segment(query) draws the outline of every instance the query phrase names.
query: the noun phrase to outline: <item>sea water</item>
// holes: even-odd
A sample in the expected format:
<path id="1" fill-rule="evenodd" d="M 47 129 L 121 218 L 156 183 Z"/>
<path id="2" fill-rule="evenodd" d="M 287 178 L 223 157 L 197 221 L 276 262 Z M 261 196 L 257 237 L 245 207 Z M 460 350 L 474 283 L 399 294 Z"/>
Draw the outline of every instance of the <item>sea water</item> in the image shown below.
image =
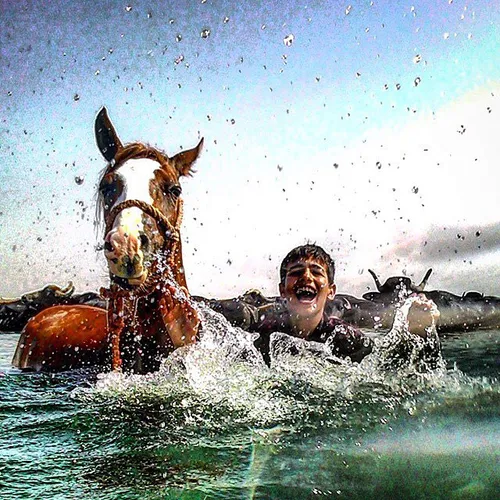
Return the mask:
<path id="1" fill-rule="evenodd" d="M 62 499 L 257 498 L 296 499 L 307 498 L 497 498 L 500 485 L 500 386 L 498 378 L 500 351 L 498 329 L 455 334 L 442 338 L 443 362 L 426 371 L 416 362 L 393 365 L 383 362 L 387 337 L 371 331 L 377 342 L 375 352 L 359 364 L 333 358 L 318 345 L 311 349 L 299 340 L 276 334 L 272 342 L 272 366 L 266 367 L 253 345 L 254 335 L 231 327 L 221 316 L 203 308 L 204 333 L 200 344 L 175 351 L 156 373 L 142 376 L 78 371 L 56 374 L 28 374 L 9 367 L 18 334 L 0 335 L 0 499 L 58 498 Z M 294 343 L 295 356 L 290 354 L 289 344 Z"/>

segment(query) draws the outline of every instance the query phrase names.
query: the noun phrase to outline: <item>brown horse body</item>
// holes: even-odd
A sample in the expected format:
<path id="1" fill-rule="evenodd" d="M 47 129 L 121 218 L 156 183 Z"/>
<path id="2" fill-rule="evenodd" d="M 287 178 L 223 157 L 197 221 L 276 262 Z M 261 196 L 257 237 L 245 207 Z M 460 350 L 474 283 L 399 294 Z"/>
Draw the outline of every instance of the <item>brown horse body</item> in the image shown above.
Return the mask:
<path id="1" fill-rule="evenodd" d="M 189 299 L 183 264 L 179 229 L 182 216 L 179 177 L 188 175 L 201 150 L 203 140 L 193 149 L 179 153 L 171 158 L 157 149 L 138 143 L 122 146 L 104 107 L 96 118 L 95 131 L 98 147 L 108 163 L 99 185 L 100 215 L 106 224 L 104 250 L 109 269 L 111 286 L 101 291 L 108 302 L 107 310 L 82 305 L 50 307 L 33 317 L 22 331 L 12 364 L 21 369 L 57 371 L 85 366 L 109 365 L 117 371 L 122 368 L 139 372 L 148 372 L 158 369 L 161 358 L 176 348 L 196 341 L 199 324 L 198 316 Z"/>

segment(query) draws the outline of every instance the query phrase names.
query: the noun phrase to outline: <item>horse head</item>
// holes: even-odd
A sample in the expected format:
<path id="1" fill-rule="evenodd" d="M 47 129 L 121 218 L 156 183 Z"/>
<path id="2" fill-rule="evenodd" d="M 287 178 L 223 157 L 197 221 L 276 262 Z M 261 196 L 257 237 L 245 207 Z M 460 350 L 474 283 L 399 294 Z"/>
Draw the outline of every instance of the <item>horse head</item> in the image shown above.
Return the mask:
<path id="1" fill-rule="evenodd" d="M 144 284 L 155 269 L 159 259 L 166 256 L 170 259 L 172 276 L 180 286 L 186 287 L 179 231 L 182 214 L 181 186 L 178 180 L 183 176 L 191 175 L 193 165 L 200 153 L 203 143 L 203 138 L 195 148 L 181 152 L 172 157 L 153 147 L 137 142 L 124 145 L 119 138 L 105 108 L 102 108 L 96 117 L 95 126 L 95 135 L 97 144 L 101 153 L 108 163 L 99 183 L 98 205 L 105 223 L 104 251 L 112 282 L 129 289 Z"/>
<path id="2" fill-rule="evenodd" d="M 111 281 L 110 289 L 102 288 L 100 293 L 106 300 L 106 308 L 78 304 L 74 305 L 64 304 L 48 307 L 30 319 L 21 333 L 13 360 L 14 366 L 24 369 L 56 371 L 93 365 L 106 366 L 111 353 L 111 369 L 116 370 L 126 369 L 142 373 L 157 370 L 162 359 L 176 348 L 196 342 L 200 323 L 197 312 L 189 299 L 182 260 L 180 233 L 182 209 L 180 178 L 189 175 L 202 147 L 203 138 L 194 149 L 181 152 L 172 157 L 153 147 L 137 142 L 124 145 L 120 140 L 108 116 L 106 109 L 102 108 L 95 119 L 95 135 L 99 149 L 108 162 L 99 182 L 98 205 L 98 219 L 105 222 L 104 253 L 108 264 Z M 50 286 L 43 290 L 41 297 L 66 299 L 73 291 L 72 284 L 66 289 Z M 30 294 L 23 297 L 24 302 L 38 301 L 39 295 Z"/>

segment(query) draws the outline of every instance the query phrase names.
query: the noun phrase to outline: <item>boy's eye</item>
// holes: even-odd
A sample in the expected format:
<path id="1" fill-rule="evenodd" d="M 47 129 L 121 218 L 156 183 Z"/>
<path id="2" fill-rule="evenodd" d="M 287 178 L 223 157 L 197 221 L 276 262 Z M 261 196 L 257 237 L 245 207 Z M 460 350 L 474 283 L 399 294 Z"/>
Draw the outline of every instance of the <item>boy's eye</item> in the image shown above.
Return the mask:
<path id="1" fill-rule="evenodd" d="M 316 269 L 314 268 L 310 271 L 316 276 L 325 276 L 325 271 L 324 273 L 323 269 Z"/>

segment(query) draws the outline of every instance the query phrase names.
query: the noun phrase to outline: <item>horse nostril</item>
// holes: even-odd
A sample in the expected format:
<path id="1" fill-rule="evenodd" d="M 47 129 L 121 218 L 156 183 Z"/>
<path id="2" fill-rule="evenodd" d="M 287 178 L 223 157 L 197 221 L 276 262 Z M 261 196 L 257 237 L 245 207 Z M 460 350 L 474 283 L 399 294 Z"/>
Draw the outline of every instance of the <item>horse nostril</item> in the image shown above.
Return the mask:
<path id="1" fill-rule="evenodd" d="M 148 236 L 144 234 L 140 234 L 139 239 L 141 245 L 141 249 L 143 250 L 147 250 L 149 246 L 149 240 Z"/>
<path id="2" fill-rule="evenodd" d="M 110 252 L 114 249 L 113 248 L 110 242 L 109 241 L 105 241 L 104 245 L 104 249 L 109 252 Z"/>

